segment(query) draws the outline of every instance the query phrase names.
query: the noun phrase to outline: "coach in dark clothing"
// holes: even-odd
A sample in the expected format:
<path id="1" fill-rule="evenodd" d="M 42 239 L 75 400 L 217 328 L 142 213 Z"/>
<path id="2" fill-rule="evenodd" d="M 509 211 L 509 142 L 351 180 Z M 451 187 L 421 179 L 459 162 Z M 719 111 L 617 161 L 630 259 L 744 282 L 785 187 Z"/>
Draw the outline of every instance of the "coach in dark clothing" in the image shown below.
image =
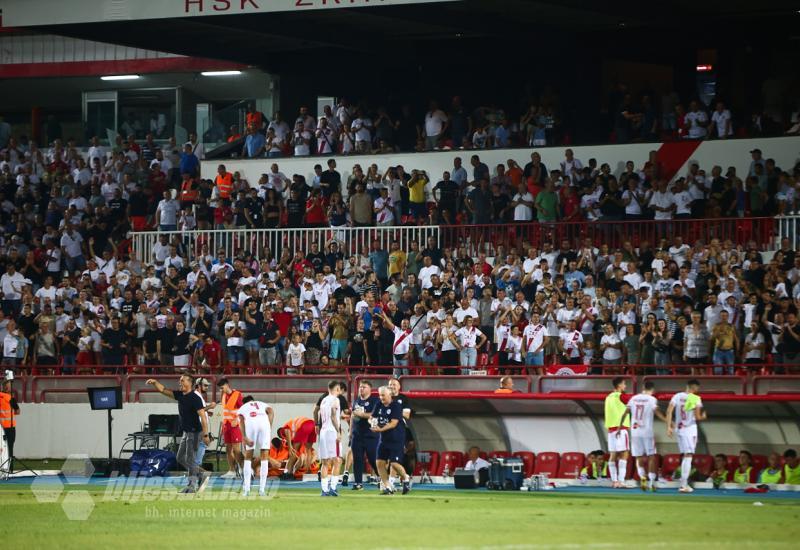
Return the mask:
<path id="1" fill-rule="evenodd" d="M 378 439 L 378 435 L 370 430 L 369 420 L 373 412 L 379 404 L 379 400 L 377 396 L 372 395 L 372 384 L 366 380 L 362 380 L 359 385 L 357 397 L 353 404 L 351 438 L 351 448 L 353 455 L 354 483 L 353 490 L 363 490 L 363 476 L 365 468 L 365 455 L 374 472 L 377 472 L 376 458 Z"/>
<path id="2" fill-rule="evenodd" d="M 147 380 L 147 384 L 152 385 L 160 393 L 170 398 L 178 401 L 179 413 L 181 428 L 184 434 L 177 455 L 177 461 L 188 470 L 189 485 L 180 492 L 185 493 L 196 493 L 199 476 L 199 469 L 195 459 L 201 439 L 206 445 L 210 444 L 207 419 L 202 400 L 198 394 L 194 392 L 194 378 L 185 374 L 180 377 L 180 390 L 170 390 L 166 388 L 159 382 L 153 379 Z"/>

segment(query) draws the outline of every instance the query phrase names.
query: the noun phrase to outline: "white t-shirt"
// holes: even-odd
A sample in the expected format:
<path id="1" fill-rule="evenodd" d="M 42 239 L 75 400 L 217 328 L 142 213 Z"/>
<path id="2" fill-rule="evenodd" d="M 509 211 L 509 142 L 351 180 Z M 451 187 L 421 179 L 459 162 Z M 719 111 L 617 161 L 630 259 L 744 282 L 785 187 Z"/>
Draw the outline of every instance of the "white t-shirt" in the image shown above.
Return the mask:
<path id="1" fill-rule="evenodd" d="M 635 194 L 629 190 L 625 190 L 622 194 L 623 201 L 630 199 L 630 203 L 626 204 L 625 210 L 626 214 L 631 215 L 641 215 L 642 211 L 641 207 L 639 203 L 636 199 Z M 643 201 L 644 205 L 647 203 Z"/>
<path id="2" fill-rule="evenodd" d="M 339 418 L 340 414 L 340 400 L 336 397 L 329 394 L 322 401 L 319 408 L 320 431 L 336 431 L 333 421 L 334 418 Z"/>
<path id="3" fill-rule="evenodd" d="M 477 311 L 472 307 L 468 307 L 464 309 L 460 307 L 454 311 L 453 316 L 457 324 L 462 325 L 465 317 L 468 316 L 472 317 L 472 319 L 477 319 L 478 315 Z"/>
<path id="4" fill-rule="evenodd" d="M 523 341 L 522 336 L 517 336 L 509 335 L 508 339 L 507 339 L 505 351 L 508 353 L 509 360 L 520 362 L 522 361 L 522 345 Z"/>
<path id="5" fill-rule="evenodd" d="M 729 110 L 726 109 L 721 112 L 715 110 L 712 115 L 711 120 L 715 125 L 717 133 L 717 137 L 723 138 L 733 134 L 732 127 L 728 131 L 727 125 L 732 117 Z"/>
<path id="6" fill-rule="evenodd" d="M 428 267 L 422 267 L 419 272 L 419 280 L 420 280 L 422 289 L 426 289 L 430 287 L 431 283 L 430 279 L 432 275 L 441 275 L 441 269 L 437 266 L 433 264 Z"/>
<path id="7" fill-rule="evenodd" d="M 303 354 L 305 353 L 306 349 L 303 343 L 296 344 L 292 343 L 289 344 L 287 353 L 289 361 L 289 366 L 295 367 L 303 365 Z"/>
<path id="8" fill-rule="evenodd" d="M 60 244 L 65 250 L 68 257 L 75 257 L 83 254 L 81 244 L 83 240 L 82 236 L 77 231 L 73 231 L 72 235 L 66 232 L 62 235 Z"/>
<path id="9" fill-rule="evenodd" d="M 675 203 L 673 194 L 669 191 L 662 192 L 657 191 L 652 194 L 649 204 L 651 206 L 657 206 L 663 208 L 668 208 Z M 655 211 L 655 215 L 654 219 L 659 220 L 667 220 L 672 219 L 672 211 Z"/>
<path id="10" fill-rule="evenodd" d="M 392 353 L 396 355 L 404 355 L 408 353 L 410 345 L 412 342 L 412 338 L 411 331 L 406 331 L 396 326 L 395 326 L 393 331 L 394 335 L 394 343 L 392 349 Z"/>
<path id="11" fill-rule="evenodd" d="M 21 293 L 25 277 L 19 272 L 15 272 L 12 276 L 5 272 L 0 279 L 0 286 L 4 295 L 5 300 L 22 300 L 22 295 Z"/>
<path id="12" fill-rule="evenodd" d="M 622 355 L 622 350 L 614 347 L 606 347 L 603 352 L 603 359 L 606 360 L 613 361 L 621 359 Z M 620 344 L 620 338 L 615 332 L 610 335 L 604 334 L 600 341 L 601 345 L 607 345 L 611 346 Z"/>
<path id="13" fill-rule="evenodd" d="M 244 336 L 234 336 L 227 339 L 227 347 L 240 347 L 244 345 Z M 224 327 L 226 332 L 230 329 L 235 328 L 237 325 L 232 321 L 226 322 Z M 246 329 L 246 324 L 242 321 L 238 321 L 238 327 L 243 333 Z"/>
<path id="14" fill-rule="evenodd" d="M 626 406 L 630 410 L 631 418 L 631 435 L 636 437 L 645 438 L 653 438 L 654 413 L 658 406 L 657 400 L 654 396 L 645 394 L 638 394 L 631 397 Z"/>
<path id="15" fill-rule="evenodd" d="M 745 338 L 745 343 L 751 346 L 757 346 L 765 344 L 765 340 L 763 334 L 759 332 L 754 333 L 750 332 Z M 747 352 L 745 358 L 748 359 L 761 359 L 763 356 L 763 351 L 758 349 L 754 349 Z"/>
<path id="16" fill-rule="evenodd" d="M 310 153 L 310 147 L 311 133 L 306 130 L 294 132 L 295 143 L 294 148 L 294 152 L 295 156 L 308 156 Z"/>
<path id="17" fill-rule="evenodd" d="M 464 468 L 466 470 L 479 470 L 490 467 L 490 463 L 482 458 L 478 457 L 475 461 L 469 460 L 466 464 Z"/>
<path id="18" fill-rule="evenodd" d="M 352 122 L 351 129 L 355 130 L 356 128 L 360 128 L 355 132 L 356 142 L 369 142 L 371 139 L 371 135 L 370 131 L 372 127 L 372 121 L 368 118 L 357 118 Z"/>
<path id="19" fill-rule="evenodd" d="M 317 300 L 319 311 L 324 310 L 327 306 L 331 292 L 330 286 L 325 280 L 321 283 L 317 283 L 315 282 L 312 286 L 314 298 Z"/>
<path id="20" fill-rule="evenodd" d="M 690 112 L 685 115 L 685 121 L 689 128 L 688 137 L 693 139 L 704 138 L 707 134 L 707 129 L 699 125 L 698 123 L 703 123 L 708 122 L 708 115 L 703 111 L 700 110 L 696 111 Z"/>
<path id="21" fill-rule="evenodd" d="M 528 324 L 523 331 L 523 337 L 525 340 L 527 352 L 536 352 L 543 343 L 545 335 L 545 327 L 541 324 L 536 325 Z"/>
<path id="22" fill-rule="evenodd" d="M 530 206 L 523 204 L 518 204 L 514 209 L 514 221 L 531 221 L 533 218 L 532 210 Z M 518 193 L 513 197 L 512 201 L 517 202 L 523 201 L 533 203 L 534 199 L 530 193 L 526 191 L 526 192 L 522 194 Z"/>
<path id="23" fill-rule="evenodd" d="M 696 425 L 695 415 L 693 410 L 689 411 L 683 410 L 689 394 L 685 392 L 678 392 L 670 399 L 670 405 L 674 406 L 674 419 L 677 429 L 682 429 L 691 427 Z M 698 398 L 697 408 L 703 408 L 702 400 Z"/>
<path id="24" fill-rule="evenodd" d="M 581 333 L 577 331 L 572 332 L 568 331 L 563 332 L 560 336 L 565 354 L 572 359 L 577 358 L 581 356 L 579 345 L 583 343 L 583 337 Z"/>
<path id="25" fill-rule="evenodd" d="M 473 326 L 469 328 L 465 327 L 459 328 L 456 332 L 456 337 L 463 348 L 475 348 L 478 340 L 483 334 L 481 331 Z"/>
<path id="26" fill-rule="evenodd" d="M 693 197 L 691 195 L 688 191 L 685 190 L 680 192 L 673 195 L 673 200 L 677 207 L 676 212 L 677 215 L 686 214 L 691 214 L 691 205 L 693 201 Z"/>
<path id="27" fill-rule="evenodd" d="M 447 115 L 442 110 L 435 110 L 437 111 L 428 112 L 425 117 L 425 130 L 426 136 L 432 137 L 439 136 L 442 132 L 445 123 L 448 119 Z"/>

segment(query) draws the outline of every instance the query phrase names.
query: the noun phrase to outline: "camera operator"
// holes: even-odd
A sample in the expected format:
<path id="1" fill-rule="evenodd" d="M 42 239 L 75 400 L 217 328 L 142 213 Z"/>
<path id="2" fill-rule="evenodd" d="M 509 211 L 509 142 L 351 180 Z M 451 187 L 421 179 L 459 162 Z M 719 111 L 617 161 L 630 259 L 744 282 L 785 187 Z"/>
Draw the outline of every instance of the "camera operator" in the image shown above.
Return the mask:
<path id="1" fill-rule="evenodd" d="M 2 383 L 2 391 L 0 391 L 0 425 L 2 425 L 4 436 L 8 446 L 8 455 L 9 459 L 8 470 L 9 473 L 13 472 L 13 468 L 14 446 L 16 434 L 16 418 L 20 413 L 20 409 L 18 404 L 12 393 L 12 376 L 11 371 L 6 371 L 6 377 Z"/>

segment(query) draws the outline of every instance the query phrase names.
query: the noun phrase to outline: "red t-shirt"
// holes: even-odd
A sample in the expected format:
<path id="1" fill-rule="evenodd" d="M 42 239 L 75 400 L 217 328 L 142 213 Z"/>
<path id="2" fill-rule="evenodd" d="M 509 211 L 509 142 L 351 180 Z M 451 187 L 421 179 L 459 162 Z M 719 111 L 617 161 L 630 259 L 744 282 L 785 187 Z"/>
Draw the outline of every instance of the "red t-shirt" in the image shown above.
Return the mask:
<path id="1" fill-rule="evenodd" d="M 286 337 L 292 320 L 292 314 L 288 312 L 274 312 L 273 315 L 273 319 L 277 325 L 279 332 L 282 337 Z"/>
<path id="2" fill-rule="evenodd" d="M 326 216 L 321 200 L 308 199 L 306 205 L 306 222 L 309 224 L 323 224 L 326 220 Z"/>
<path id="3" fill-rule="evenodd" d="M 564 214 L 565 220 L 576 221 L 581 219 L 580 200 L 575 194 L 563 199 L 564 210 Z"/>
<path id="4" fill-rule="evenodd" d="M 213 366 L 219 366 L 221 363 L 221 347 L 215 340 L 210 344 L 204 344 L 202 348 L 203 354 L 205 358 L 208 365 Z"/>

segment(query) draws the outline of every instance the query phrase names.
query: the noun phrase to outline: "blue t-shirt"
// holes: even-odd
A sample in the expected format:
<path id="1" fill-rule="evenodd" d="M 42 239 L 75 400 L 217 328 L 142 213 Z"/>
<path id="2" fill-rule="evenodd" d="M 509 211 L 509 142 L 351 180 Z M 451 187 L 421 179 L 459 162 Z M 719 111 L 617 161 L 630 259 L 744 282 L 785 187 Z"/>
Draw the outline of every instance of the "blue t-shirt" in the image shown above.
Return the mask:
<path id="1" fill-rule="evenodd" d="M 245 144 L 247 156 L 251 158 L 256 156 L 256 155 L 265 144 L 266 143 L 265 136 L 258 132 L 254 134 L 250 134 L 246 137 Z"/>
<path id="2" fill-rule="evenodd" d="M 405 426 L 402 414 L 402 406 L 398 401 L 392 401 L 391 405 L 386 406 L 379 402 L 373 414 L 373 418 L 377 418 L 379 427 L 385 426 L 393 420 L 397 418 L 398 422 L 395 428 L 384 432 L 380 432 L 380 444 L 386 446 L 402 446 L 405 441 Z"/>
<path id="3" fill-rule="evenodd" d="M 388 267 L 389 255 L 386 250 L 378 250 L 370 252 L 369 257 L 373 269 L 379 279 L 384 279 L 388 277 Z"/>
<path id="4" fill-rule="evenodd" d="M 179 166 L 181 175 L 186 173 L 196 175 L 198 171 L 200 164 L 198 157 L 193 153 L 187 153 L 183 152 L 185 153 L 181 153 Z"/>
<path id="5" fill-rule="evenodd" d="M 378 435 L 370 430 L 369 421 L 368 419 L 357 418 L 354 415 L 353 420 L 353 435 L 361 437 L 374 438 Z M 362 407 L 365 412 L 372 413 L 380 404 L 379 397 L 370 395 L 367 399 L 362 399 L 359 397 L 353 402 L 353 408 Z"/>

